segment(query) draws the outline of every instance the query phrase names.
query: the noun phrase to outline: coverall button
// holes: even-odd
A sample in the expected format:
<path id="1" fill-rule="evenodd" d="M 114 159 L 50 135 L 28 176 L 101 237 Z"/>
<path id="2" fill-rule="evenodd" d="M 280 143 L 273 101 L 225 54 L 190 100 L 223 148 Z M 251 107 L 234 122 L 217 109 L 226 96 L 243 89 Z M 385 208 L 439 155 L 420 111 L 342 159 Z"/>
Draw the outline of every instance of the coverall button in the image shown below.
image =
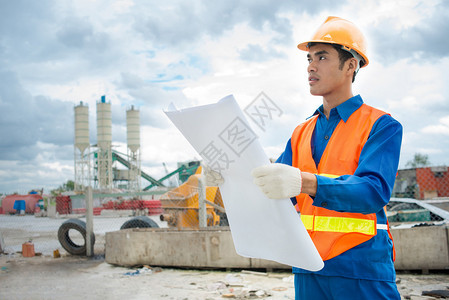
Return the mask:
<path id="1" fill-rule="evenodd" d="M 328 203 L 327 202 L 323 202 L 322 205 L 323 208 L 327 207 Z"/>
<path id="2" fill-rule="evenodd" d="M 329 136 L 327 135 L 323 138 L 326 140 L 330 139 L 329 138 Z"/>

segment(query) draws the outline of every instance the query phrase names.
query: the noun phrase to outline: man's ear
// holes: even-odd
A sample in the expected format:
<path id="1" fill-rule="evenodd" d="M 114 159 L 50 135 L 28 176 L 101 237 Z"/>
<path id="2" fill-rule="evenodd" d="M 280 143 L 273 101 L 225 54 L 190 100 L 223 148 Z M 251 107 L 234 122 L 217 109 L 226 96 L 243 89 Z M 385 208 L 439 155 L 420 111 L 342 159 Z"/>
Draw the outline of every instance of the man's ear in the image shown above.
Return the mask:
<path id="1" fill-rule="evenodd" d="M 353 58 L 351 58 L 347 61 L 349 62 L 348 64 L 347 71 L 350 72 L 350 73 L 352 77 L 353 72 L 355 72 L 356 71 L 358 62 L 357 59 Z"/>

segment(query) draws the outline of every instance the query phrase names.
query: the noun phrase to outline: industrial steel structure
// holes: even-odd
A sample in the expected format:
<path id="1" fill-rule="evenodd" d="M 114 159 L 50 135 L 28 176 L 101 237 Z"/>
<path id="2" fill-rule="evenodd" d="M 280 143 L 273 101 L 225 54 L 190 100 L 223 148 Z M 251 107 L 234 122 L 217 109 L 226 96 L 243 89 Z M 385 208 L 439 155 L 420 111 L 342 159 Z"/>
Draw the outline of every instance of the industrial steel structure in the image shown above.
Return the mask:
<path id="1" fill-rule="evenodd" d="M 127 153 L 121 153 L 113 149 L 112 140 L 112 122 L 111 103 L 106 101 L 106 96 L 102 96 L 99 102 L 96 103 L 97 139 L 97 143 L 91 146 L 89 138 L 89 110 L 87 105 L 82 102 L 75 107 L 75 138 L 74 142 L 75 168 L 75 192 L 82 192 L 93 183 L 94 188 L 99 189 L 104 194 L 110 194 L 113 187 L 123 188 L 133 193 L 137 193 L 142 192 L 141 181 L 144 179 L 149 182 L 144 186 L 143 191 L 147 191 L 155 187 L 162 188 L 167 187 L 162 182 L 173 176 L 179 175 L 180 182 L 186 181 L 188 177 L 195 173 L 199 165 L 198 161 L 179 163 L 177 169 L 167 174 L 158 180 L 141 170 L 140 114 L 139 110 L 132 106 L 126 111 L 127 141 Z M 120 170 L 119 166 L 126 167 Z"/>
<path id="2" fill-rule="evenodd" d="M 111 103 L 106 101 L 104 94 L 96 104 L 97 138 L 97 144 L 92 146 L 95 150 L 91 151 L 91 146 L 89 138 L 89 110 L 87 105 L 82 102 L 74 108 L 75 117 L 74 161 L 75 169 L 75 192 L 83 192 L 87 186 L 91 186 L 91 180 L 94 180 L 94 187 L 107 193 L 114 187 L 114 183 L 118 186 L 124 187 L 133 192 L 141 192 L 141 176 L 155 186 L 163 186 L 163 184 L 150 176 L 141 171 L 140 134 L 140 112 L 132 106 L 126 112 L 127 136 L 127 154 L 122 154 L 112 149 L 112 122 Z M 116 161 L 128 169 L 123 170 L 113 166 Z M 118 185 L 122 181 L 126 181 L 127 185 Z M 93 156 L 94 163 L 91 165 L 91 156 Z"/>

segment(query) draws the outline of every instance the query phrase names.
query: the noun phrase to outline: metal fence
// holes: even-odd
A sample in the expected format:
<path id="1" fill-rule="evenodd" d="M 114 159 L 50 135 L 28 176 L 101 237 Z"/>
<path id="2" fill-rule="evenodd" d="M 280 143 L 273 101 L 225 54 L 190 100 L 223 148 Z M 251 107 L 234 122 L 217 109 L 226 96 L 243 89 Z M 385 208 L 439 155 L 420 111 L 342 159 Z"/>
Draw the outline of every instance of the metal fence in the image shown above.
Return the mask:
<path id="1" fill-rule="evenodd" d="M 408 202 L 390 201 L 387 207 L 390 222 L 408 222 L 421 220 L 422 221 L 443 221 L 443 217 L 427 209 L 423 208 L 421 202 L 449 211 L 449 174 L 448 167 L 444 166 L 435 166 L 433 167 L 428 167 L 404 169 L 398 171 L 392 196 L 396 198 L 407 198 L 420 200 L 420 202 Z"/>
<path id="2" fill-rule="evenodd" d="M 43 205 L 36 202 L 34 212 L 27 208 L 23 210 L 8 209 L 7 197 L 2 200 L 3 212 L 0 216 L 0 232 L 3 239 L 2 251 L 6 253 L 14 253 L 22 251 L 22 244 L 29 241 L 34 244 L 35 252 L 44 255 L 53 255 L 55 250 L 65 255 L 68 251 L 62 247 L 58 233 L 63 223 L 75 218 L 86 224 L 86 203 L 84 195 L 46 197 Z M 160 221 L 159 216 L 162 210 L 156 199 L 162 192 L 158 191 L 141 195 L 113 194 L 94 194 L 94 207 L 93 230 L 95 237 L 94 254 L 104 254 L 105 233 L 118 230 L 127 222 L 139 216 L 145 216 L 161 227 L 167 227 L 166 222 Z M 64 233 L 66 239 L 70 239 L 75 248 L 85 246 L 85 238 L 83 228 L 71 228 Z"/>
<path id="3" fill-rule="evenodd" d="M 184 184 L 170 190 L 156 190 L 148 192 L 125 194 L 127 193 L 102 194 L 94 191 L 93 202 L 93 230 L 95 238 L 94 254 L 100 255 L 105 253 L 105 233 L 133 227 L 153 227 L 185 229 L 197 229 L 204 226 L 228 226 L 227 219 L 219 188 L 215 187 L 202 187 L 198 175 L 192 175 Z M 62 224 L 72 219 L 80 220 L 80 224 L 86 223 L 86 201 L 84 195 L 61 196 L 36 201 L 31 209 L 11 208 L 8 198 L 3 198 L 0 207 L 0 234 L 1 250 L 5 253 L 13 254 L 22 251 L 22 244 L 29 241 L 34 244 L 35 252 L 44 255 L 53 255 L 57 251 L 62 254 L 71 254 L 62 246 L 61 238 L 68 240 L 67 244 L 75 248 L 85 246 L 86 241 L 82 231 L 74 224 L 61 233 Z M 430 204 L 449 212 L 449 171 L 447 167 L 430 167 L 399 170 L 392 196 L 396 198 L 387 205 L 388 216 L 390 223 L 399 222 L 433 222 L 444 221 L 441 215 L 425 208 L 420 203 Z M 399 201 L 404 198 L 416 200 L 410 201 Z"/>
<path id="4" fill-rule="evenodd" d="M 181 229 L 197 229 L 201 227 L 222 226 L 228 225 L 226 216 L 220 192 L 218 187 L 205 187 L 202 194 L 198 175 L 193 175 L 185 183 L 168 191 L 164 190 L 159 190 L 137 193 L 122 193 L 108 194 L 93 192 L 93 213 L 94 255 L 100 255 L 105 253 L 105 233 L 130 228 L 154 227 L 165 228 L 171 227 Z M 22 251 L 22 244 L 30 241 L 34 244 L 35 252 L 44 255 L 54 255 L 55 251 L 61 254 L 85 254 L 86 244 L 86 215 L 87 203 L 85 193 L 76 195 L 61 195 L 36 201 L 32 208 L 13 209 L 8 197 L 3 199 L 4 209 L 0 215 L 0 232 L 3 240 L 1 249 L 5 253 L 16 253 Z M 26 198 L 25 195 L 16 195 L 11 199 L 15 201 L 26 201 L 17 199 Z M 200 224 L 203 217 L 204 223 Z"/>
<path id="5" fill-rule="evenodd" d="M 415 168 L 399 170 L 397 176 L 393 193 L 393 197 L 404 198 L 413 198 L 422 200 L 444 198 L 449 198 L 449 176 L 448 167 L 444 166 L 437 166 L 435 167 L 431 167 Z"/>

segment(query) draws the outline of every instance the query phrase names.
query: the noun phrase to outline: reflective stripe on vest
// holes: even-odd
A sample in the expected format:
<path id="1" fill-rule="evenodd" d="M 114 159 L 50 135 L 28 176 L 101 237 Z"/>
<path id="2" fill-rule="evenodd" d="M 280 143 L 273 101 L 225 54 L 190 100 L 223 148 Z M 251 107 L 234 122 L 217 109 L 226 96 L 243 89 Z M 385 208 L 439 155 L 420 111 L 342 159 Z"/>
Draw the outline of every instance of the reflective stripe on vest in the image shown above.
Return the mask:
<path id="1" fill-rule="evenodd" d="M 313 215 L 301 215 L 301 219 L 303 222 L 307 230 L 319 231 L 338 232 L 346 233 L 349 232 L 355 232 L 370 235 L 375 235 L 375 227 L 379 230 L 387 230 L 388 228 L 387 224 L 377 224 L 372 220 L 363 220 L 355 218 L 329 217 L 315 217 L 315 226 L 313 226 Z M 341 175 L 327 174 L 321 173 L 316 175 L 324 176 L 330 178 L 337 178 Z"/>
<path id="2" fill-rule="evenodd" d="M 337 178 L 341 176 L 339 175 L 327 174 L 321 173 L 323 174 L 318 174 L 316 175 L 324 176 L 330 178 Z"/>
<path id="3" fill-rule="evenodd" d="M 354 218 L 334 217 L 316 216 L 314 221 L 314 215 L 301 215 L 301 219 L 304 225 L 307 230 L 319 231 L 328 232 L 337 232 L 344 233 L 353 232 L 360 233 L 368 235 L 375 235 L 375 227 L 379 230 L 387 230 L 388 228 L 387 224 L 377 224 L 372 220 L 366 220 Z"/>

